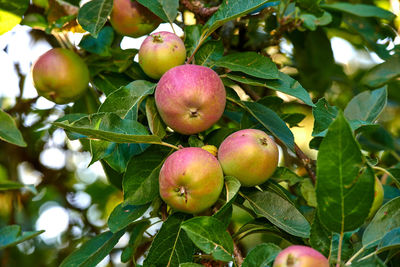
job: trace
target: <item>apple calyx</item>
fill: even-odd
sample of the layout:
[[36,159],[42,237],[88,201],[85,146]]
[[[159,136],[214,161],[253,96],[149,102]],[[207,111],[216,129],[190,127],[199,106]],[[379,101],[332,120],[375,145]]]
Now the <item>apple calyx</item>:
[[263,137],[259,139],[260,143],[262,144],[260,145],[267,146],[268,146],[268,142],[267,138]]
[[176,188],[176,193],[177,191],[180,197],[184,197],[185,199],[185,203],[187,203],[187,191],[185,187],[183,186],[179,186],[181,187]]
[[190,114],[189,116],[191,117],[189,118],[195,118],[199,116],[200,115],[197,108],[193,109],[191,109],[189,110]]
[[153,39],[152,38],[153,43],[163,43],[164,41],[161,35],[159,34],[154,34],[156,35],[152,35],[152,37]]

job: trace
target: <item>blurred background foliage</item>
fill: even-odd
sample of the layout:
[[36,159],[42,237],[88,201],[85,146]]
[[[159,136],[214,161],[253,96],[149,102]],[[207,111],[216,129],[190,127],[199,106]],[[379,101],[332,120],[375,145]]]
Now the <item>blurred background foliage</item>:
[[[29,145],[24,148],[0,141],[0,227],[13,224],[21,225],[23,231],[46,230],[44,234],[20,244],[0,251],[0,266],[56,266],[82,242],[105,230],[107,218],[115,206],[123,200],[120,175],[117,170],[115,159],[107,158],[88,167],[91,157],[87,151],[89,143],[67,140],[64,131],[49,126],[51,122],[70,112],[87,114],[95,112],[102,98],[100,91],[91,90],[81,99],[72,105],[55,105],[35,95],[28,67],[36,57],[52,46],[57,47],[67,39],[77,45],[84,32],[76,22],[77,5],[80,1],[33,0],[18,15],[23,17],[21,24],[0,37],[1,65],[0,107],[15,118],[24,139]],[[379,155],[381,166],[390,167],[398,160],[400,128],[400,50],[398,33],[400,28],[400,20],[386,13],[367,15],[336,7],[325,7],[323,2],[311,0],[282,0],[253,13],[227,23],[212,36],[221,40],[225,51],[256,51],[271,57],[281,70],[299,81],[315,100],[324,97],[330,105],[344,109],[350,99],[361,92],[388,84],[388,104],[378,120],[381,126],[357,137],[362,145],[374,152],[369,155],[371,159]],[[120,50],[120,58],[115,53],[113,65],[96,55],[97,49],[93,55],[83,54],[93,73],[98,73],[92,87],[101,87],[106,94],[142,75],[136,64]],[[279,101],[272,96],[277,95],[288,104],[275,106],[276,111],[289,114],[304,114],[292,120],[292,129],[298,145],[312,158],[316,159],[316,151],[309,147],[314,122],[311,107],[301,104],[290,96],[260,87],[241,84],[246,92],[253,91],[263,97],[270,95],[269,102]],[[399,15],[399,2],[395,0],[355,0],[342,2],[375,5]],[[101,265],[122,266],[120,255],[129,238],[121,239],[111,255],[102,261]],[[181,6],[181,12],[176,23],[181,27],[205,21],[203,17],[195,15]],[[274,241],[273,235],[257,234],[242,239],[242,244],[245,252],[260,241]],[[111,47],[119,47],[123,43],[134,44],[134,39],[120,36],[111,30],[112,38],[104,37],[106,41],[112,41]],[[246,213],[235,207],[234,220],[237,229],[249,220]],[[385,197],[390,198],[400,195],[398,188],[386,186]],[[203,1],[208,6],[219,5],[219,0]],[[105,57],[112,50],[99,51]],[[304,175],[304,169],[298,168],[296,173]],[[318,146],[317,138],[310,144]],[[327,5],[340,1],[325,1]],[[18,41],[25,44],[17,46]]]

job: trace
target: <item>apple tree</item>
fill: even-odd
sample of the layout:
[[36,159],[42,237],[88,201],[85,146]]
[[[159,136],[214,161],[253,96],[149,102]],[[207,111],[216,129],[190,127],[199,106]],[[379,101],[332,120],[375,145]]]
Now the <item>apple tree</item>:
[[[37,266],[95,266],[111,255],[108,265],[141,266],[277,266],[397,266],[400,261],[400,63],[399,10],[394,1],[244,0],[29,0],[0,1],[0,34],[5,36],[16,27],[29,27],[32,38],[47,42],[52,48],[32,62],[31,73],[23,73],[16,61],[20,91],[14,99],[0,95],[0,266],[26,266],[35,262]],[[106,180],[82,183],[76,172],[78,161],[55,170],[42,163],[41,156],[56,134],[67,134],[61,145],[64,153],[85,153],[91,160],[83,167],[96,166],[104,172]],[[46,201],[56,202],[70,213],[70,219],[57,245],[47,245],[39,238],[50,229],[39,229],[35,223]],[[26,168],[42,177],[34,186],[22,181],[20,169]],[[81,206],[73,199],[79,191],[90,197],[93,206]],[[37,97],[23,97],[23,91],[31,76]],[[141,43],[137,48],[127,48],[121,44],[130,40]],[[45,99],[54,103],[50,108],[40,108],[37,104]],[[78,144],[79,148],[72,152],[71,143]],[[90,219],[94,212],[99,220]]]

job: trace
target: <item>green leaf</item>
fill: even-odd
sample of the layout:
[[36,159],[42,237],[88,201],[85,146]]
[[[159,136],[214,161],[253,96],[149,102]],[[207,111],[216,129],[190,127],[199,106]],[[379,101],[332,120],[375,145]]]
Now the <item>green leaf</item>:
[[125,232],[125,229],[114,234],[109,231],[104,232],[91,239],[85,243],[72,253],[63,260],[60,267],[84,267],[95,266],[111,252],[111,251]]
[[203,251],[208,254],[212,254],[214,259],[224,261],[232,261],[233,246],[233,242],[231,237],[222,222],[215,218],[207,216],[200,216],[188,220],[184,222],[181,226],[185,231],[194,244]]
[[312,31],[313,31],[317,29],[317,26],[323,26],[327,25],[332,22],[332,16],[330,13],[326,12],[324,12],[322,16],[318,17],[312,14],[302,14],[300,17],[301,20],[303,20],[303,26],[308,29]]
[[11,116],[7,113],[0,109],[0,139],[15,145],[23,147],[26,147],[27,145],[24,140],[21,133],[18,129],[15,122]]
[[163,10],[167,17],[169,22],[172,23],[173,23],[177,15],[179,6],[179,0],[158,0],[161,5]]
[[10,181],[1,181],[0,184],[0,191],[10,190],[14,190],[19,189],[24,187],[25,185],[22,184],[18,182]]
[[294,138],[293,134],[282,119],[272,110],[258,103],[254,102],[243,102],[244,105],[247,111],[268,130],[277,138],[281,140],[288,148],[294,151]]
[[375,66],[368,71],[362,78],[361,82],[366,85],[370,87],[376,88],[377,87],[382,86],[392,80],[400,76],[400,59],[399,55],[395,55],[390,57],[384,62]]
[[307,91],[302,87],[300,83],[285,73],[279,72],[278,74],[279,78],[275,80],[265,80],[252,77],[246,77],[237,73],[229,73],[225,75],[229,78],[233,80],[239,82],[255,86],[261,86],[293,96],[299,99],[308,105],[313,107],[315,106],[312,101]]
[[[119,173],[124,172],[126,168],[128,163],[132,156],[140,154],[147,149],[149,145],[145,144],[119,144],[111,142],[99,140],[90,140],[90,151],[92,155],[92,159],[90,163],[91,165],[98,160],[103,159],[115,170]],[[146,128],[139,127],[137,132],[132,132],[132,134],[147,134]],[[133,127],[136,123],[133,121]]]
[[300,190],[302,195],[306,201],[308,206],[317,208],[317,203],[315,189],[310,179],[303,179],[300,184]]
[[143,215],[149,207],[149,205],[130,205],[124,202],[116,206],[112,212],[111,213],[108,219],[108,228],[109,226],[111,232],[115,233],[123,229],[132,223]]
[[298,175],[288,168],[284,167],[277,167],[276,171],[275,171],[271,177],[271,179],[272,179],[279,183],[280,182],[284,181],[288,182],[289,185],[292,186],[296,184],[302,180],[302,178],[298,176]]
[[129,112],[134,109],[134,111],[137,115],[138,109],[138,105],[143,98],[143,97],[154,93],[155,84],[147,81],[142,80],[138,80],[132,82],[109,95],[99,108],[99,112],[112,112],[118,115],[122,118],[125,118]]
[[364,247],[371,247],[379,244],[379,242],[383,239],[386,234],[396,228],[400,227],[400,197],[397,197],[384,204],[378,211],[375,215],[373,219],[367,227],[364,232],[362,238],[362,243]]
[[387,99],[387,87],[382,87],[384,88],[377,89],[373,91],[365,91],[355,96],[347,105],[344,111],[344,114],[348,120],[359,120],[364,121],[369,123],[373,123],[377,118],[386,105]]
[[337,119],[331,124],[325,137],[320,146],[317,161],[317,191],[318,214],[322,224],[326,226],[331,231],[339,233],[353,230],[361,226],[367,217],[372,204],[374,193],[374,176],[373,172],[369,166],[363,168],[363,158],[359,147],[355,140],[350,126],[344,117],[342,112],[339,112]]
[[373,256],[361,261],[353,262],[352,263],[350,266],[351,267],[387,267],[387,266],[377,255],[373,255]]
[[121,262],[125,263],[131,260],[134,256],[134,254],[139,245],[141,244],[144,237],[143,235],[146,230],[150,227],[150,222],[151,221],[148,220],[135,224],[133,229],[130,233],[130,238],[128,246],[125,248],[121,254]]
[[277,66],[272,62],[270,58],[266,57],[255,52],[242,52],[240,53],[234,53],[223,57],[215,62],[215,65],[219,67],[224,67],[229,69],[232,71],[239,71],[258,78],[267,79],[279,79],[279,72]]
[[235,240],[239,241],[240,240],[247,236],[251,235],[252,234],[263,233],[270,234],[281,237],[282,239],[287,240],[290,242],[295,243],[299,242],[301,239],[293,237],[285,232],[282,231],[264,218],[258,218],[256,219],[251,221],[242,226],[235,234]]
[[226,227],[230,224],[231,216],[226,216],[227,212],[229,214],[231,213],[229,211],[236,196],[239,191],[241,185],[239,181],[234,177],[230,176],[226,176],[225,179],[226,201],[226,202],[214,215],[213,213],[213,217],[218,219],[222,222],[223,222]]
[[314,217],[314,220],[311,226],[311,230],[309,242],[312,247],[313,248],[317,250],[327,257],[328,257],[330,253],[333,234],[331,231],[330,231],[321,223],[317,212]]
[[197,46],[200,40],[201,34],[201,25],[195,24],[197,25],[189,25],[184,28],[184,35],[185,37],[184,42],[188,57],[189,56],[193,53],[194,50]]
[[188,218],[188,216],[180,213],[175,213],[168,217],[168,218],[163,224],[160,230],[153,241],[148,254],[143,265],[144,267],[151,266],[179,266],[179,264],[192,261],[192,256],[194,249],[192,242],[181,228],[183,221]]
[[113,4],[113,0],[93,0],[88,2],[82,6],[79,10],[78,17],[78,22],[82,27],[84,29],[89,32],[95,37],[96,37],[106,22],[111,12]]
[[385,235],[382,239],[378,246],[378,252],[376,253],[380,253],[384,251],[392,249],[396,249],[400,247],[400,227],[399,227],[392,230],[386,234]]
[[202,29],[209,35],[218,28],[224,24],[228,21],[237,18],[253,11],[269,1],[270,0],[249,0],[245,1],[239,0],[224,0],[220,6],[217,12],[213,14],[213,15],[207,22]]
[[264,243],[256,246],[251,250],[249,252],[245,258],[243,262],[242,267],[252,267],[259,266],[257,267],[269,266],[273,261],[279,253],[282,250],[277,245],[270,243]]
[[325,4],[321,4],[320,6],[325,9],[338,11],[343,12],[362,17],[373,17],[385,19],[391,21],[396,17],[394,14],[388,11],[378,7],[377,6],[361,4],[355,4],[340,2],[335,2],[337,3]]
[[[146,7],[153,13],[166,22],[169,22],[169,18],[164,9],[161,3],[162,2],[170,2],[167,0],[135,0],[137,1],[141,4]],[[170,0],[175,2],[177,0]]]
[[308,238],[310,234],[310,225],[303,215],[290,202],[286,200],[274,193],[267,191],[262,192],[256,192],[246,195],[245,197],[249,202],[256,214],[266,218],[272,223],[281,229],[292,235],[305,238]]
[[13,28],[21,22],[22,18],[22,17],[26,11],[29,5],[30,0],[15,0],[11,1],[7,0],[0,0],[0,35],[1,35],[7,32]]
[[203,44],[200,48],[195,55],[195,61],[197,65],[201,65],[205,66],[210,67],[210,68],[214,66],[216,61],[220,60],[222,58],[224,51],[224,47],[222,41],[210,40]]
[[69,131],[81,134],[89,138],[100,139],[107,141],[118,143],[148,143],[159,144],[163,141],[157,136],[153,135],[138,135],[128,133],[131,131],[135,131],[144,126],[137,122],[130,120],[123,120],[114,113],[95,113],[78,120],[72,123],[64,122],[55,122],[52,124]]
[[101,73],[97,75],[93,78],[93,83],[96,88],[100,91],[104,92],[106,96],[119,89],[123,86],[127,85],[131,80],[129,77],[123,74],[119,73],[109,72],[111,73]]
[[109,50],[114,38],[114,32],[112,27],[108,26],[107,26],[100,30],[100,31],[97,38],[95,38],[91,35],[85,35],[82,39],[79,44],[79,46],[89,52],[103,56],[107,56],[111,55],[111,54]]
[[123,181],[123,187],[125,202],[134,205],[139,205],[151,202],[159,193],[159,172],[166,157],[171,149],[167,148],[161,148],[157,146],[152,146],[143,153],[139,155],[132,157],[127,167]]
[[326,131],[332,122],[334,121],[337,116],[339,109],[335,106],[330,106],[328,102],[327,102],[325,98],[320,98],[322,99],[319,99],[312,111],[313,112],[314,120],[314,125],[313,129],[312,136],[324,136],[326,133]]
[[155,135],[160,137],[161,139],[165,137],[166,133],[166,129],[165,131],[166,126],[164,122],[162,120],[160,115],[159,114],[156,106],[154,97],[147,97],[146,102],[145,108],[146,112],[146,116],[151,133]]
[[10,247],[25,241],[29,239],[31,239],[39,235],[44,232],[46,232],[44,230],[40,231],[31,231],[21,232],[21,227],[18,225],[8,225],[10,226],[5,226],[0,229],[0,250],[5,248]]

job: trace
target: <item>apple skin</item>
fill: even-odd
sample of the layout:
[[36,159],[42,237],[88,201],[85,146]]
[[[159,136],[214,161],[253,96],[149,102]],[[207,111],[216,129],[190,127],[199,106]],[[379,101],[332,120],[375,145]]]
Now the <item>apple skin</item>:
[[225,174],[230,176],[234,176],[241,182],[242,186],[248,187],[258,185],[266,181],[273,173],[278,165],[279,155],[279,151],[277,146],[273,140],[263,131],[255,129],[245,129],[236,132],[228,136],[221,144],[218,151],[218,159],[222,167]]
[[39,57],[32,67],[32,72],[33,82],[38,94],[58,104],[65,104],[76,100],[87,90],[89,81],[89,71],[83,60],[75,53],[70,50],[62,48],[55,48],[48,51]]
[[222,169],[217,159],[210,153],[200,148],[194,147],[187,147],[179,150],[170,155],[164,163],[160,171],[159,180],[159,190],[161,198],[170,206],[176,210],[192,214],[197,214],[211,207],[218,199],[223,187],[224,181]]
[[280,252],[276,258],[274,262],[273,267],[329,267],[329,263],[328,259],[319,252],[307,246],[294,245],[288,247]]
[[372,218],[377,211],[381,206],[383,202],[384,194],[384,190],[382,185],[379,179],[375,177],[374,194],[374,198],[369,214],[367,218],[369,219]]
[[150,77],[154,79],[159,79],[165,72],[174,67],[183,64],[186,58],[186,51],[185,46],[183,42],[178,36],[173,33],[168,32],[160,32],[154,33],[147,37],[142,44],[139,50],[139,63],[144,72]]
[[156,29],[161,22],[161,19],[159,18],[145,7],[136,1],[130,0],[114,0],[113,4],[113,8],[110,17],[110,21],[113,27],[116,31],[122,35],[133,37],[135,38],[140,37],[149,33]]
[[208,129],[219,120],[224,111],[226,102],[226,94],[224,86],[218,75],[211,69],[203,66],[186,64],[172,68],[165,73],[161,78],[157,86],[155,93],[155,100],[157,108],[163,121],[171,128],[177,132],[188,135],[195,134]]

